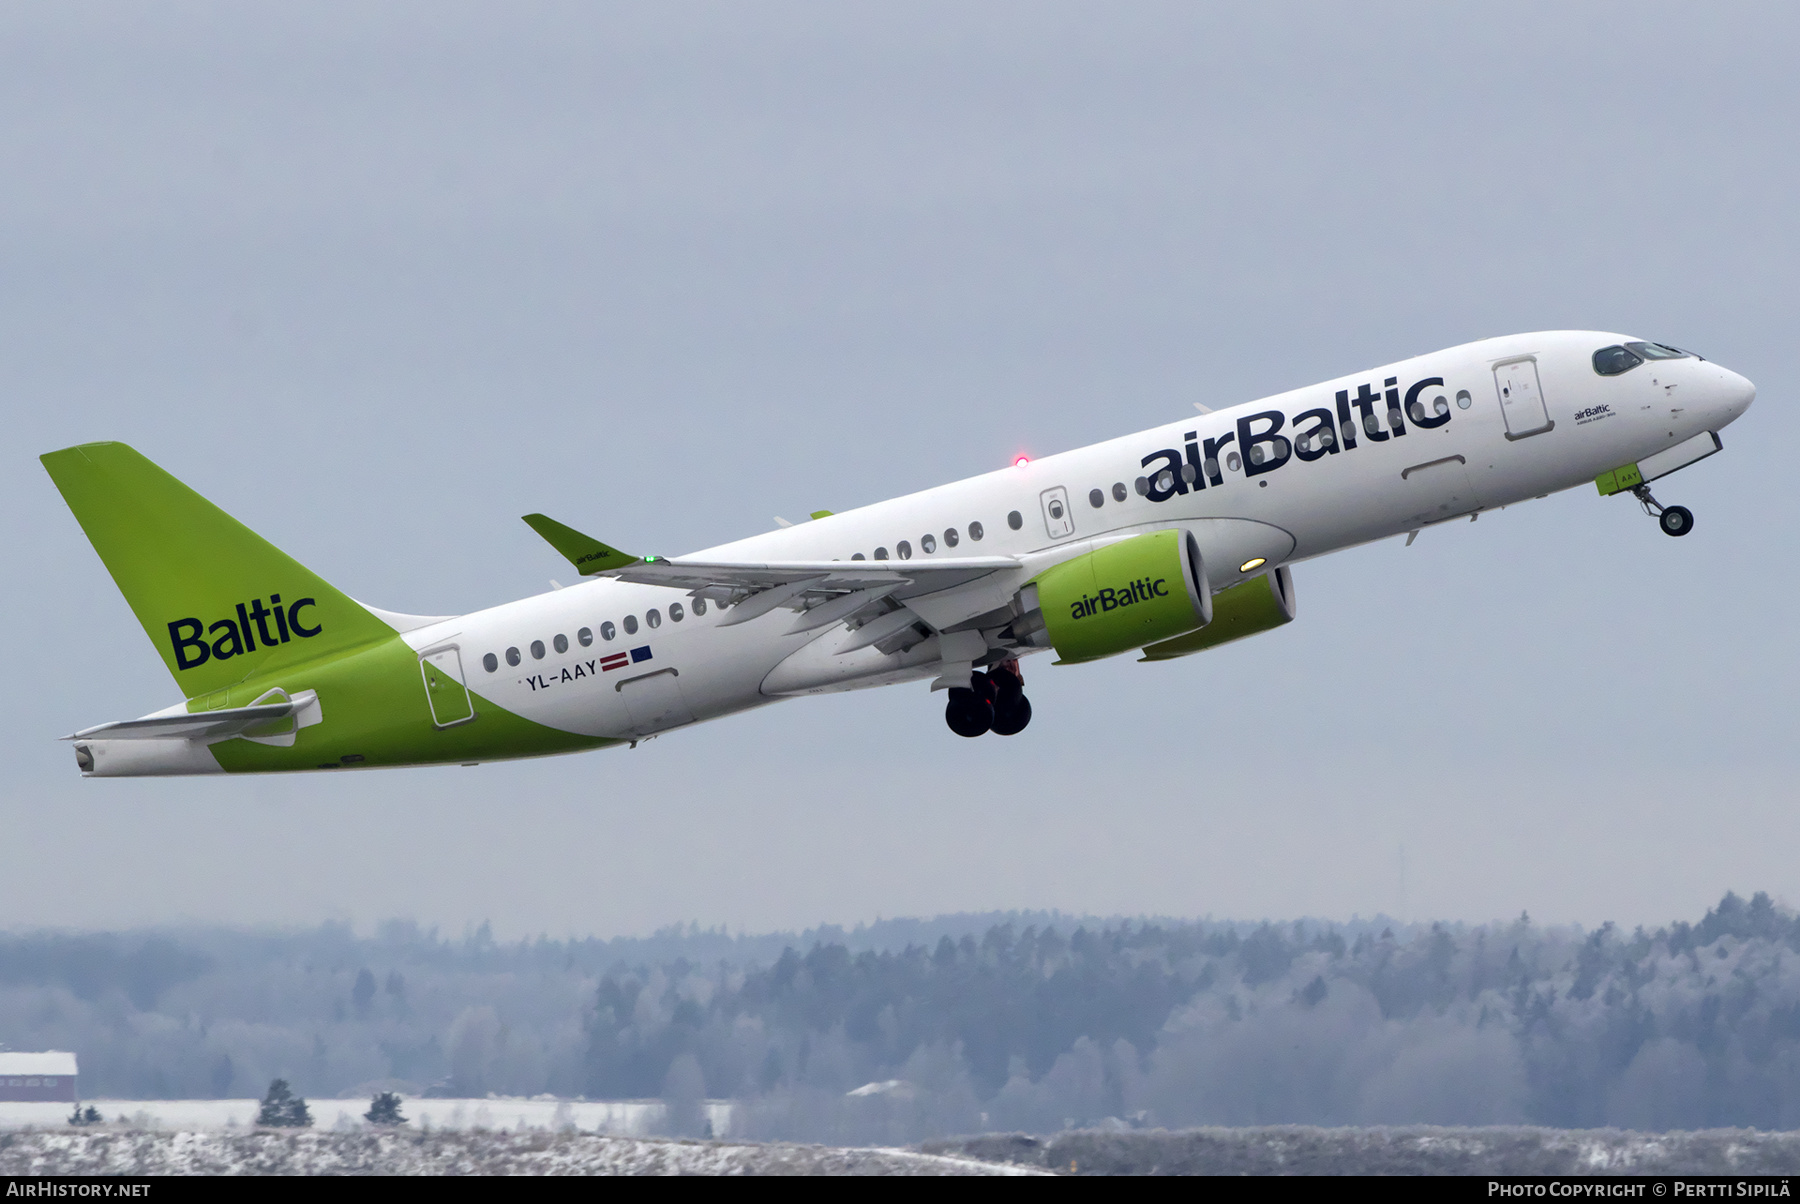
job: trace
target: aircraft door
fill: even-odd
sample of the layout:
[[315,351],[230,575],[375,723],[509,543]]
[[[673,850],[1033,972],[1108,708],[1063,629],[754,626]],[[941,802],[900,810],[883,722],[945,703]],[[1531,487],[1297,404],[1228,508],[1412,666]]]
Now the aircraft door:
[[1506,428],[1506,438],[1513,440],[1550,430],[1554,425],[1548,416],[1534,357],[1524,357],[1495,365],[1493,370]]
[[422,653],[419,661],[426,694],[435,726],[442,729],[471,721],[477,717],[463,674],[458,646],[452,645]]
[[679,672],[673,668],[665,668],[617,683],[615,689],[622,696],[631,719],[632,734],[642,737],[694,722],[694,717],[684,698],[678,682]]
[[1059,486],[1041,492],[1040,502],[1048,534],[1053,539],[1064,538],[1074,533],[1074,526],[1066,488]]

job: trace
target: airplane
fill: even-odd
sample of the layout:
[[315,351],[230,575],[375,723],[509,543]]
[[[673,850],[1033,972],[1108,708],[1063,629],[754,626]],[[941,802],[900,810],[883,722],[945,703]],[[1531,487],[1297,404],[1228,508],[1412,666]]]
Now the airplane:
[[141,718],[102,724],[67,736],[85,777],[308,771],[484,762],[620,746],[787,698],[919,681],[946,692],[945,722],[960,737],[1019,734],[1032,718],[1019,662],[1044,651],[1066,666],[1134,652],[1146,663],[1177,659],[1285,625],[1296,617],[1292,564],[1346,548],[1398,536],[1590,483],[1603,496],[1628,494],[1673,537],[1692,531],[1692,512],[1657,502],[1649,485],[1722,449],[1718,432],[1748,409],[1756,390],[1746,378],[1677,347],[1611,333],[1556,331],[1491,338],[1187,418],[843,513],[815,512],[812,519],[682,557],[629,554],[538,513],[524,520],[582,575],[580,583],[459,617],[397,614],[352,600],[123,443],[91,443],[45,454],[41,460],[176,681],[184,700]]

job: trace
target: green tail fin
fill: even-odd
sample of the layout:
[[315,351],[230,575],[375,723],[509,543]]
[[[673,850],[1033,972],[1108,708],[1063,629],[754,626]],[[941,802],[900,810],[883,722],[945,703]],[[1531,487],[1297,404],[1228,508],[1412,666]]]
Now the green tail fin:
[[40,459],[187,698],[209,693],[258,674],[393,637],[395,630],[124,443],[93,443],[45,454]]

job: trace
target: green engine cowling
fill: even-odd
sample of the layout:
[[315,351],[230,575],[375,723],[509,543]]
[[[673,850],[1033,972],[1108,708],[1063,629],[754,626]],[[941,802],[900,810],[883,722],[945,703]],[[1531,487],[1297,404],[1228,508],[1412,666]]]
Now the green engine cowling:
[[1213,619],[1212,598],[1198,545],[1191,532],[1171,529],[1142,535],[1097,549],[1047,570],[1035,579],[1039,607],[1049,640],[1063,664],[1089,661],[1136,649],[1202,628]]
[[1181,657],[1284,625],[1295,618],[1295,600],[1291,576],[1287,568],[1280,567],[1220,592],[1213,597],[1213,620],[1204,628],[1146,647],[1141,661],[1159,661]]

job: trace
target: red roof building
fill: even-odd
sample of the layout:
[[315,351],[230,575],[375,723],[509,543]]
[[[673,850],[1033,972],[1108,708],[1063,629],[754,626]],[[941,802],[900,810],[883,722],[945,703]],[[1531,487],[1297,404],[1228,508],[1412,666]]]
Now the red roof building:
[[51,1101],[74,1102],[78,1099],[77,1086],[77,1062],[75,1053],[58,1051],[26,1052],[0,1051],[0,1101]]

